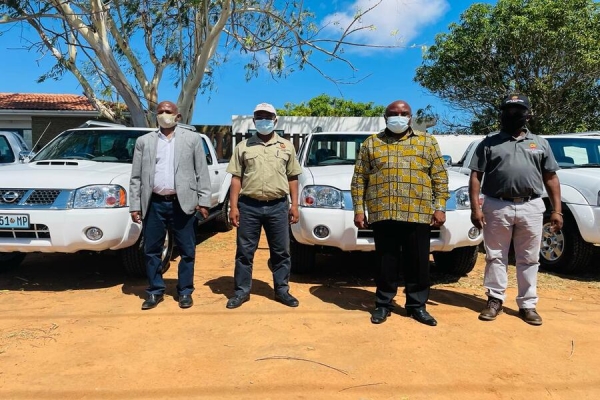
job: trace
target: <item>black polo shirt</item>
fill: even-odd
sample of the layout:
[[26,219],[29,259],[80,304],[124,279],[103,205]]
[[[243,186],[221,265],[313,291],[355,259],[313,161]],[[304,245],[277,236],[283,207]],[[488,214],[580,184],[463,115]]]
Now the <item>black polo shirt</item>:
[[544,190],[542,172],[552,172],[560,170],[547,140],[531,133],[528,129],[525,135],[517,138],[505,132],[489,135],[477,147],[469,165],[470,169],[484,173],[482,187],[482,193],[487,196],[508,198],[523,197],[542,194]]

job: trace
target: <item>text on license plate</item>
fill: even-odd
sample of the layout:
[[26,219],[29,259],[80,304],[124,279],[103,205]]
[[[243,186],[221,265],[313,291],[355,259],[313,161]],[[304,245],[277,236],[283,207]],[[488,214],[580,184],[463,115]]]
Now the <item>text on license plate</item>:
[[0,228],[29,229],[29,215],[25,214],[14,214],[10,215],[4,214],[0,214]]

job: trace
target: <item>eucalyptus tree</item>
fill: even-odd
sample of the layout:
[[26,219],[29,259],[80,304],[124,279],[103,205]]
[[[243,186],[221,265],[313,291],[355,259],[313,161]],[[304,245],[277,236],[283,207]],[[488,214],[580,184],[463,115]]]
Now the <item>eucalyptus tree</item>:
[[337,83],[339,78],[326,73],[317,60],[336,61],[354,69],[344,50],[352,46],[392,47],[396,46],[372,46],[352,39],[355,33],[375,27],[362,23],[362,18],[384,0],[375,1],[366,9],[357,9],[353,19],[345,26],[337,26],[338,36],[332,37],[331,30],[317,24],[315,15],[299,0],[50,0],[39,1],[18,0],[3,0],[0,4],[0,23],[9,28],[16,24],[22,24],[22,34],[29,50],[54,57],[57,61],[52,69],[40,77],[39,81],[59,79],[66,73],[73,74],[90,100],[105,118],[118,120],[122,111],[117,104],[104,101],[117,96],[125,105],[135,126],[153,125],[160,86],[166,76],[179,89],[178,102],[184,123],[191,120],[197,93],[213,89],[213,72],[235,55],[243,60],[247,80],[256,76],[263,67],[276,79],[305,68],[314,68],[326,78]]

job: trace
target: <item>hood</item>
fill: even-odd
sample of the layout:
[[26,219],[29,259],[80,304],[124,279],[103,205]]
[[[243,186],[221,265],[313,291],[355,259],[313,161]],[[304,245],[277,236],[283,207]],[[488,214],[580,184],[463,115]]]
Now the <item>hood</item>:
[[67,189],[73,189],[92,184],[110,184],[118,177],[122,176],[119,184],[128,184],[131,171],[131,164],[115,163],[106,163],[78,160],[49,160],[6,166],[2,168],[0,174],[0,188],[9,188],[13,189],[24,188]]
[[561,186],[565,185],[573,188],[584,196],[588,204],[597,205],[599,200],[598,199],[600,188],[600,168],[573,168],[569,169],[562,169],[557,171],[557,173]]
[[[330,166],[308,167],[306,169],[312,178],[312,184],[319,185],[325,185],[334,187],[344,191],[350,190],[351,181],[354,170],[354,165],[340,165],[338,166]],[[453,191],[461,187],[468,186],[469,177],[465,175],[452,171],[448,171],[449,190]]]

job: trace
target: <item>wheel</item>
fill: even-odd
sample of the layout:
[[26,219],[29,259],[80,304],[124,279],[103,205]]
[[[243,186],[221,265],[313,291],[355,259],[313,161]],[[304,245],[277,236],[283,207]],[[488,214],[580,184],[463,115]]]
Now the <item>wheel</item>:
[[302,274],[311,272],[315,267],[316,251],[314,246],[305,245],[297,242],[293,237],[292,233],[290,231],[290,245],[291,267],[291,272]]
[[473,270],[478,256],[478,246],[469,246],[465,247],[460,247],[448,252],[433,252],[433,254],[435,265],[440,271],[454,275],[464,276]]
[[[147,276],[145,258],[143,247],[144,243],[143,235],[140,235],[140,237],[134,245],[120,251],[121,262],[128,276],[142,278]],[[166,235],[161,258],[161,264],[163,273],[169,269],[174,246],[173,233],[169,230]]]
[[230,204],[229,201],[229,194],[227,194],[225,198],[222,206],[215,218],[215,227],[217,231],[221,232],[225,232],[229,231],[234,228],[229,219]]
[[0,272],[6,272],[19,266],[25,258],[26,254],[19,252],[12,252],[8,253],[0,253]]
[[544,221],[542,239],[540,250],[540,266],[546,270],[563,273],[572,273],[582,271],[588,268],[591,264],[594,253],[594,246],[584,241],[579,232],[576,222],[572,216],[565,215],[563,228],[558,232],[552,232],[549,217],[549,215],[544,215]]

